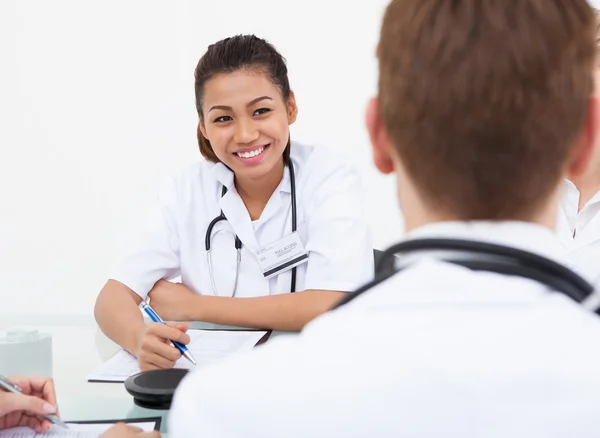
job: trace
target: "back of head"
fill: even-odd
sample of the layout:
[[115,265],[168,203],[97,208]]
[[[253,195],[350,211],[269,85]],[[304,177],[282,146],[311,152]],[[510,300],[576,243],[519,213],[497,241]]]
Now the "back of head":
[[529,220],[556,189],[565,170],[573,145],[583,130],[593,89],[596,26],[594,13],[585,0],[392,0],[385,14],[378,51],[380,73],[379,96],[383,122],[403,167],[427,205],[463,220],[486,219],[510,219]]

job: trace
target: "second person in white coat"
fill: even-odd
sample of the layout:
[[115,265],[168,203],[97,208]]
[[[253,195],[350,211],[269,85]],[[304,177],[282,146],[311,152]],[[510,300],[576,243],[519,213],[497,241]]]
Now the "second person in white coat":
[[[164,320],[179,321],[198,320],[222,324],[288,331],[300,330],[305,324],[332,306],[345,293],[370,280],[373,274],[373,250],[367,223],[363,213],[359,175],[340,155],[326,148],[303,145],[290,140],[289,125],[295,122],[298,111],[294,94],[290,88],[285,61],[272,45],[255,36],[241,35],[225,39],[210,46],[195,69],[196,106],[199,117],[198,136],[201,154],[207,159],[194,164],[178,175],[164,189],[140,241],[100,292],[95,307],[96,320],[106,335],[138,358],[141,369],[170,368],[181,355],[167,340],[189,343],[185,324],[170,326],[155,323],[145,326],[138,304],[149,295],[152,306]],[[181,277],[181,284],[167,281]],[[287,260],[284,266],[273,266]]]

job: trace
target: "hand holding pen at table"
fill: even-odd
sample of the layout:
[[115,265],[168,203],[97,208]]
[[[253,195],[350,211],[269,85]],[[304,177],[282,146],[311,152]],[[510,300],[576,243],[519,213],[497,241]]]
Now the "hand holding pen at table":
[[146,326],[145,330],[140,335],[138,339],[138,350],[134,353],[138,360],[139,366],[142,371],[157,369],[162,369],[173,368],[176,362],[182,355],[179,349],[172,345],[172,341],[185,345],[189,344],[190,338],[186,333],[189,327],[188,323],[168,323],[152,322]]
[[48,419],[43,417],[45,415],[58,414],[54,384],[52,379],[43,377],[11,376],[10,381],[19,387],[22,393],[17,393],[0,391],[0,430],[14,427],[23,426],[33,428],[37,433],[41,433],[50,429],[52,425]]

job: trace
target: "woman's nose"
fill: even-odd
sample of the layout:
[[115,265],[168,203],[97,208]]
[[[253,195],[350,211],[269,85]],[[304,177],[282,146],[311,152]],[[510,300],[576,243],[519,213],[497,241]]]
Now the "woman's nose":
[[247,120],[239,120],[236,126],[234,137],[234,141],[237,143],[246,144],[251,143],[256,140],[257,140],[259,136],[259,132],[255,124],[253,121]]

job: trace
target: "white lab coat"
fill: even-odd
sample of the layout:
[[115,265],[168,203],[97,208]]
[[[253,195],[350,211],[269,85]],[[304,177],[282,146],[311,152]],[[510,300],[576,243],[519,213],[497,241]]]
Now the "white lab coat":
[[[266,281],[257,260],[254,251],[291,233],[291,188],[289,171],[286,167],[281,183],[276,189],[258,220],[252,221],[234,185],[234,175],[224,164],[201,161],[180,172],[162,191],[155,209],[137,244],[121,264],[113,278],[126,285],[144,298],[158,280],[180,277],[183,284],[198,294],[213,294],[205,247],[205,236],[208,225],[222,210],[229,220],[220,222],[213,229],[211,241],[214,276],[218,295],[232,296],[236,265],[236,251],[234,245],[234,234],[238,235],[242,242],[242,253],[236,297],[249,297],[290,293],[291,269]],[[320,146],[312,147],[292,141],[291,156],[295,171],[297,206],[297,231],[309,256],[308,262],[297,267],[296,290],[316,289],[350,291],[373,278],[373,247],[363,206],[362,189],[357,171],[346,161],[330,149]],[[221,198],[223,184],[229,191]]]
[[[216,438],[289,438],[438,437],[533,438],[597,437],[600,406],[600,318],[559,293],[550,290],[532,280],[470,270],[426,256],[347,305],[311,321],[300,335],[274,339],[265,345],[190,373],[182,382],[175,395],[169,419],[170,438],[207,437]],[[408,237],[445,237],[477,239],[517,247],[560,261],[565,252],[551,230],[535,225],[515,222],[497,223],[474,222],[430,225],[412,233]]]
[[597,284],[600,280],[600,190],[591,198],[579,212],[578,209],[580,194],[576,186],[570,180],[565,180],[557,224],[557,233],[560,240],[568,251],[568,264],[577,271],[581,270],[594,276],[594,283]]

